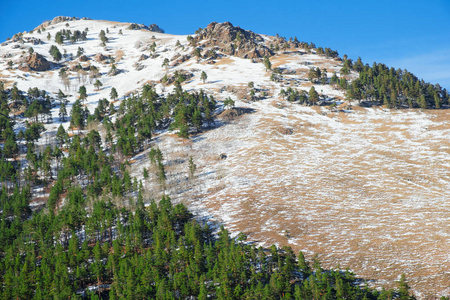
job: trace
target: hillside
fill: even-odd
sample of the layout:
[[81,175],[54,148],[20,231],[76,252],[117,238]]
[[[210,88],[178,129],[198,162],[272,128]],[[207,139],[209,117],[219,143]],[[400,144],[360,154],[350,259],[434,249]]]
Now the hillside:
[[[257,34],[226,23],[212,23],[192,36],[179,36],[164,33],[156,26],[59,17],[30,31],[19,34],[0,45],[0,78],[8,95],[8,107],[16,136],[35,120],[42,121],[45,129],[38,136],[35,152],[44,155],[46,145],[62,148],[65,158],[79,153],[68,146],[77,136],[86,137],[91,129],[98,131],[102,150],[118,161],[111,163],[111,170],[126,170],[130,177],[142,182],[141,194],[145,205],[165,194],[175,203],[182,203],[200,220],[213,226],[224,225],[234,238],[242,231],[253,244],[268,247],[273,244],[279,247],[290,246],[296,254],[301,250],[310,261],[316,253],[325,268],[348,268],[372,286],[391,288],[404,273],[416,297],[423,299],[450,294],[449,220],[450,212],[450,129],[447,91],[422,82],[405,71],[386,68],[386,77],[381,66],[366,67],[367,73],[375,72],[373,81],[359,75],[364,71],[346,58],[340,58],[336,52],[292,39]],[[38,179],[31,189],[31,207],[37,211],[61,211],[72,202],[62,188],[51,208],[47,203],[53,187],[58,185],[58,163],[55,159],[47,176],[39,165],[33,174]],[[125,121],[141,115],[139,97],[144,98],[144,105],[154,106],[158,113],[144,115],[152,120],[148,135],[143,137],[139,120],[126,127]],[[121,194],[103,194],[119,207],[132,207],[138,191],[132,188]],[[20,161],[23,170],[33,165],[26,150],[27,140],[18,138],[20,149],[6,161]],[[92,117],[82,125],[73,123],[73,107],[87,110]],[[90,176],[81,172],[67,176],[84,188],[90,184]],[[33,114],[28,107],[32,98],[43,103],[46,96],[51,105]],[[161,181],[160,166],[151,161],[150,153],[158,147],[164,156],[160,162],[165,178]],[[130,146],[112,147],[121,140],[123,134],[137,138]],[[59,145],[57,133],[61,124],[71,139]],[[193,104],[185,108],[172,101],[175,96]],[[86,87],[86,100],[78,103],[81,86]],[[26,92],[21,99],[14,99],[13,88]],[[44,96],[31,96],[34,87],[46,91]],[[68,114],[61,119],[60,107],[65,100]],[[52,46],[57,46],[61,57],[57,59],[50,52]],[[198,124],[189,109],[202,115]],[[384,99],[379,97],[383,79],[385,83]],[[108,98],[108,105],[100,112],[103,100]],[[60,44],[56,39],[59,31],[63,36]],[[137,132],[121,133],[131,127]],[[101,30],[108,39],[102,43]],[[2,185],[14,181],[3,178]],[[113,88],[118,92],[115,98],[111,93]],[[4,151],[7,138],[1,141]],[[78,30],[79,36],[69,39]],[[63,30],[70,31],[64,38]]]

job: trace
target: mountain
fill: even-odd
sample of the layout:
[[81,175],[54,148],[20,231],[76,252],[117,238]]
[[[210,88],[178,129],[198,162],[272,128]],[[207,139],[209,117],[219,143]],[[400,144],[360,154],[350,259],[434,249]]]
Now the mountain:
[[[393,287],[401,274],[405,274],[418,299],[450,294],[449,261],[449,193],[450,126],[448,120],[448,92],[438,86],[423,82],[405,70],[396,70],[380,64],[371,66],[339,56],[337,51],[278,36],[268,36],[245,30],[228,23],[213,23],[189,36],[167,35],[159,26],[61,17],[57,17],[28,32],[20,33],[0,45],[0,77],[3,82],[10,117],[16,135],[42,121],[44,128],[34,130],[37,157],[45,156],[46,145],[59,146],[66,157],[79,155],[69,145],[78,136],[91,140],[90,130],[98,131],[101,149],[117,161],[111,163],[111,170],[124,173],[142,184],[142,195],[145,205],[165,194],[175,203],[183,203],[201,220],[217,227],[223,224],[235,238],[242,231],[252,243],[266,247],[272,245],[292,247],[295,253],[302,251],[309,260],[317,253],[324,267],[331,268],[339,264],[374,286]],[[50,175],[40,166],[33,167],[35,181],[32,185],[30,206],[34,210],[61,211],[72,202],[65,188],[53,194],[58,185],[59,161],[55,158],[50,166]],[[22,168],[32,167],[33,156],[27,154],[25,138],[17,138],[20,148],[6,159],[11,162],[21,161]],[[118,207],[132,207],[138,188],[129,188],[122,193],[107,194]],[[87,190],[96,172],[80,171],[66,177]],[[60,124],[72,140],[58,141]],[[67,116],[60,116],[62,102],[66,105]],[[7,153],[7,138],[2,138],[2,150]],[[147,107],[154,107],[156,114],[146,114]],[[86,99],[80,98],[82,86],[86,89]],[[85,119],[80,123],[74,122],[77,115]],[[3,178],[10,184],[15,180]]]

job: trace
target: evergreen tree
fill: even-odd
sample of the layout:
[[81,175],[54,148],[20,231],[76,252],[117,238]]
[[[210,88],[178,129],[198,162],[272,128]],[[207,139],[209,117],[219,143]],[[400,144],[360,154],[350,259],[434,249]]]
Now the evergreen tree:
[[110,93],[110,97],[112,101],[114,101],[118,98],[118,94],[115,88],[113,86]]
[[207,75],[206,72],[202,71],[201,75],[201,79],[203,82],[204,84],[207,79]]
[[197,165],[194,163],[193,158],[194,157],[190,156],[188,164],[189,175],[189,179],[193,180],[192,179],[194,178],[196,169],[197,169]]
[[78,91],[79,95],[79,98],[78,99],[84,102],[86,100],[87,96],[87,91],[85,86],[83,85],[81,86],[80,87]]
[[314,87],[313,85],[310,89],[308,95],[309,93],[309,101],[314,105],[318,102],[319,98],[319,96]]
[[61,121],[61,122],[65,122],[65,117],[67,116],[67,112],[66,108],[65,103],[62,103],[59,110],[59,117]]
[[98,91],[100,87],[104,85],[97,79],[95,83],[94,82],[94,86],[95,86]]
[[263,63],[265,67],[266,71],[270,70],[272,65],[269,58],[266,56],[264,56],[263,61]]

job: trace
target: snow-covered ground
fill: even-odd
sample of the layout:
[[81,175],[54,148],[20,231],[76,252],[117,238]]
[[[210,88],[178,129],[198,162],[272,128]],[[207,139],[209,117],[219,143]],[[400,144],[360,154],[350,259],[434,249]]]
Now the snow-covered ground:
[[[23,44],[21,48],[13,49],[15,42],[0,47],[0,56],[11,52],[13,61],[30,46],[51,61],[48,51],[57,32],[62,29],[79,30],[89,29],[87,41],[59,46],[60,51],[75,55],[80,46],[90,60],[80,64],[97,66],[101,73],[102,90],[96,91],[89,79],[77,81],[76,73],[71,73],[71,87],[65,89],[56,69],[45,72],[25,72],[7,69],[7,59],[0,60],[0,75],[5,79],[16,82],[22,91],[36,86],[56,95],[59,89],[68,94],[70,103],[75,102],[79,86],[86,85],[88,92],[87,107],[93,112],[99,99],[108,98],[112,87],[116,88],[120,97],[132,91],[138,91],[147,81],[157,82],[166,74],[185,69],[196,75],[182,86],[187,90],[204,90],[220,101],[230,96],[238,107],[251,109],[235,121],[219,121],[215,126],[185,142],[170,132],[161,132],[154,140],[164,153],[167,174],[168,192],[175,201],[182,201],[200,216],[223,223],[235,234],[246,232],[251,240],[266,246],[271,244],[288,245],[310,257],[317,252],[326,267],[348,267],[364,279],[381,284],[391,284],[404,272],[418,296],[426,297],[425,291],[438,295],[450,293],[450,202],[450,126],[447,111],[392,110],[355,108],[351,113],[333,112],[326,108],[301,106],[278,98],[280,89],[290,87],[309,91],[311,84],[305,80],[286,82],[299,75],[285,75],[285,82],[273,82],[262,64],[235,57],[224,57],[211,64],[193,58],[175,67],[162,68],[164,59],[193,52],[185,36],[176,36],[140,30],[127,30],[128,24],[89,20],[77,20],[52,25],[44,33],[23,34],[39,38],[46,43],[42,45]],[[270,58],[274,66],[306,73],[311,66],[327,67],[329,77],[341,68],[341,63],[312,54],[294,52]],[[268,91],[269,98],[256,102],[241,101],[238,95],[249,93],[248,82],[253,82],[256,88]],[[131,173],[141,179],[144,167],[151,168],[145,151],[132,158]],[[92,59],[98,53],[115,57],[117,68],[123,72],[113,76],[106,75],[112,66]],[[315,85],[316,90],[328,97],[342,99],[343,93],[327,85]],[[149,196],[156,197],[162,192],[152,176],[143,182]],[[193,156],[197,169],[195,180],[187,181],[188,157]],[[142,54],[150,55],[149,47],[155,41],[157,58],[138,61]],[[55,131],[59,124],[57,106],[53,111],[54,124],[45,125],[49,131]],[[99,32],[108,28],[106,47],[100,45]],[[172,89],[156,83],[157,93],[168,92]],[[203,70],[209,75],[205,84],[199,77]],[[134,66],[137,62],[145,67],[139,71]],[[227,154],[227,159],[219,160],[219,154]],[[50,43],[46,37],[49,31],[52,37]],[[178,40],[184,48],[175,47]]]

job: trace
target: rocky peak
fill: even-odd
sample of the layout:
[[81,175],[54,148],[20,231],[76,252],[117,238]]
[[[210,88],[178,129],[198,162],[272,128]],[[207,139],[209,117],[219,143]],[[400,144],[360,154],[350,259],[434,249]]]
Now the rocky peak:
[[218,47],[223,53],[244,58],[259,58],[265,56],[272,56],[273,52],[264,44],[264,39],[262,36],[250,31],[242,29],[239,27],[234,26],[229,22],[220,23],[215,22],[211,23],[197,34],[193,40],[197,43],[201,42],[202,46],[213,47]]
[[229,22],[220,23],[214,22],[209,24],[206,28],[201,31],[198,35],[201,39],[221,39],[222,42],[230,43],[231,42],[240,40],[243,42],[253,42],[257,43],[265,40],[259,35],[251,31],[245,30],[234,26]]

